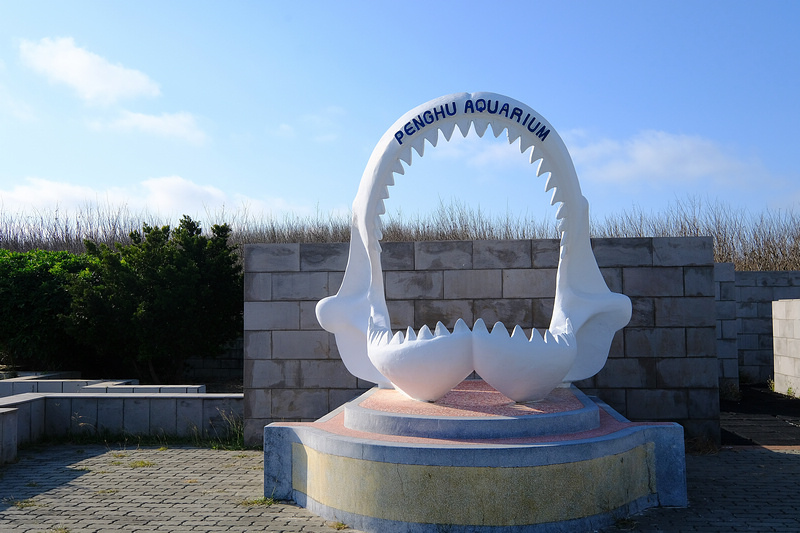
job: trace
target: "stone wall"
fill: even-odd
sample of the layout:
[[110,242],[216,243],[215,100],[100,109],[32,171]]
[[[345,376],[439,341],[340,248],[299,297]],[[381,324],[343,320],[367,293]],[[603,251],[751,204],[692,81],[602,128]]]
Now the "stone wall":
[[800,299],[793,300],[780,300],[772,303],[773,321],[774,365],[774,391],[792,396],[798,396],[800,392]]
[[735,272],[735,285],[737,305],[738,347],[739,371],[742,381],[764,383],[773,378],[774,369],[773,362],[773,349],[772,302],[785,299],[800,299],[800,272],[794,271],[784,272]]
[[[713,251],[711,238],[593,239],[598,264],[611,290],[629,295],[633,305],[633,321],[615,337],[607,365],[597,376],[576,384],[589,394],[595,394],[632,420],[671,420],[683,423],[689,437],[719,438],[719,399]],[[348,373],[338,354],[333,336],[320,328],[314,313],[316,301],[338,291],[347,261],[349,243],[328,244],[278,244],[248,245],[245,249],[244,351],[245,441],[258,445],[264,425],[274,421],[310,421],[322,416],[371,386]],[[552,310],[559,249],[558,240],[470,241],[384,243],[382,258],[387,300],[393,328],[434,326],[438,319],[451,328],[459,316],[469,323],[481,317],[489,324],[501,319],[507,326],[547,328]]]

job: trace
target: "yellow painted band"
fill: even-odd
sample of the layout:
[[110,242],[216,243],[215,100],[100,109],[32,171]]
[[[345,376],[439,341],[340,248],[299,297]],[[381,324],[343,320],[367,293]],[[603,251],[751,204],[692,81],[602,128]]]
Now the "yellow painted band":
[[294,489],[328,507],[359,515],[389,520],[422,523],[445,523],[457,525],[490,526],[526,525],[582,518],[610,511],[639,498],[656,492],[653,443],[644,444],[622,453],[571,463],[522,467],[468,467],[412,465],[377,462],[325,454],[294,442],[292,482]]

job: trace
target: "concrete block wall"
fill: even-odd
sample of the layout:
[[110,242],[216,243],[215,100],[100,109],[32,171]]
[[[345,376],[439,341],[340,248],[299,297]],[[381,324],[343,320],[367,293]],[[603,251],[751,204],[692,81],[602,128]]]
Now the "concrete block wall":
[[739,391],[739,370],[738,343],[739,327],[737,316],[736,272],[732,263],[717,263],[714,269],[716,325],[716,340],[719,371],[720,392],[722,398],[737,398]]
[[[633,318],[629,326],[615,336],[607,366],[595,377],[577,384],[633,420],[673,420],[682,423],[690,436],[719,440],[719,400],[713,252],[711,238],[593,239],[593,249],[610,290],[627,294],[633,302]],[[244,354],[245,442],[259,444],[264,425],[274,421],[305,421],[317,419],[371,386],[349,374],[341,361],[332,335],[319,328],[314,311],[317,300],[337,292],[347,263],[349,243],[328,244],[277,244],[247,245],[245,251]],[[559,250],[558,240],[511,241],[384,242],[382,255],[387,303],[394,328],[434,326],[439,319],[451,329],[459,317],[470,323],[481,317],[489,324],[501,319],[508,327],[547,328],[552,311]]]
[[130,393],[124,394],[102,393],[28,393],[0,398],[0,464],[14,460],[19,445],[37,441],[44,437],[71,434],[98,434],[161,435],[191,437],[196,435],[207,437],[223,436],[232,420],[241,419],[243,414],[243,394],[163,394]]
[[742,381],[764,383],[774,377],[772,307],[774,301],[786,299],[800,299],[800,272],[793,271],[783,272],[736,272],[735,286],[736,290],[738,338],[739,371]]
[[183,381],[190,383],[198,383],[241,382],[243,378],[243,340],[239,338],[228,344],[219,356],[212,358],[203,358],[197,357],[186,359],[185,368],[183,375]]
[[800,299],[780,300],[772,303],[774,355],[774,390],[780,393],[795,396],[800,395]]

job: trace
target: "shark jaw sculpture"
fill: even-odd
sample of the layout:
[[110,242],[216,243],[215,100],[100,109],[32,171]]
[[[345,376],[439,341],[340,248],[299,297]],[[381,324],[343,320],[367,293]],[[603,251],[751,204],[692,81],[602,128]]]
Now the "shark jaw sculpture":
[[[324,329],[335,334],[341,357],[348,370],[357,377],[385,387],[395,387],[414,399],[435,402],[475,370],[492,387],[519,403],[543,398],[558,385],[587,378],[602,370],[615,332],[629,323],[632,305],[626,296],[609,291],[592,252],[589,235],[588,201],[582,196],[577,176],[567,148],[552,126],[534,110],[520,102],[495,93],[459,93],[434,99],[406,113],[385,133],[371,155],[354,201],[348,263],[339,292],[318,302],[315,314]],[[448,142],[457,126],[464,137],[472,124],[481,138],[490,124],[496,138],[505,130],[510,144],[519,139],[521,154],[532,148],[530,162],[539,161],[536,175],[549,174],[544,191],[553,190],[551,205],[561,203],[556,215],[561,236],[554,309],[549,328],[542,336],[534,328],[529,339],[517,325],[510,337],[504,324],[497,322],[490,332],[480,318],[471,329],[460,318],[451,333],[440,321],[433,332],[425,325],[416,334],[411,328],[392,334],[385,298],[380,254],[381,220],[389,186],[394,185],[394,174],[405,174],[401,161],[412,164],[412,148],[422,157],[426,141],[436,147],[440,130]]]

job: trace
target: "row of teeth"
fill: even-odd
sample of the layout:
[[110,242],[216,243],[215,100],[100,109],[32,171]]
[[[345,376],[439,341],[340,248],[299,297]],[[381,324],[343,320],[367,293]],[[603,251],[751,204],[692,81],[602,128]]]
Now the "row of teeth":
[[411,141],[408,146],[401,151],[392,169],[381,188],[375,219],[377,231],[377,241],[381,241],[383,236],[380,216],[386,212],[384,200],[389,198],[388,187],[394,185],[394,174],[405,175],[405,169],[402,164],[401,159],[409,167],[412,161],[412,147],[422,158],[426,140],[435,148],[441,130],[446,140],[450,139],[457,125],[463,137],[467,136],[471,125],[473,125],[478,136],[482,138],[490,125],[494,135],[497,139],[504,130],[508,132],[508,140],[510,145],[519,139],[521,154],[531,147],[530,163],[540,162],[536,171],[537,177],[549,172],[545,187],[545,193],[553,189],[550,205],[561,203],[556,212],[557,230],[560,234],[565,231],[566,217],[564,199],[557,185],[558,179],[544,159],[537,156],[532,140],[525,141],[528,136],[523,137],[522,131],[513,126],[496,127],[485,119],[463,119],[454,123],[446,124],[441,128],[433,128]]
[[515,342],[541,344],[572,344],[571,340],[573,336],[570,321],[567,319],[567,332],[554,337],[549,330],[545,330],[544,335],[533,329],[529,338],[520,326],[516,325],[510,336],[502,322],[496,322],[490,333],[482,319],[477,319],[471,331],[463,319],[458,319],[451,333],[442,322],[437,322],[435,329],[431,331],[427,325],[423,325],[417,333],[409,326],[405,333],[397,331],[393,336],[390,329],[376,327],[371,316],[369,320],[368,337],[369,343],[376,346],[385,345],[394,345],[398,346],[409,343],[448,337],[452,335],[488,335],[493,338],[510,339]]

